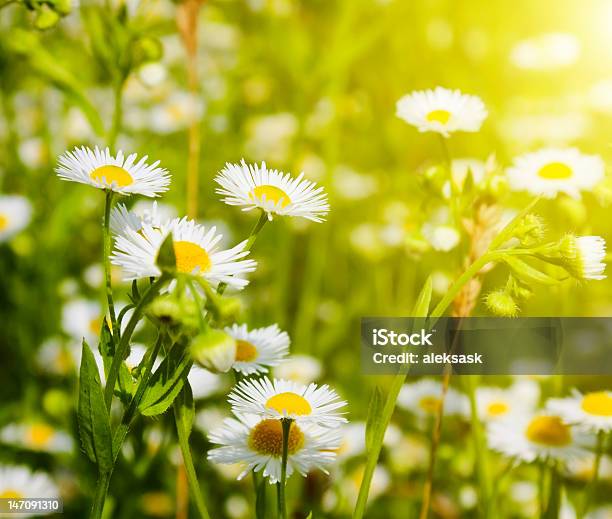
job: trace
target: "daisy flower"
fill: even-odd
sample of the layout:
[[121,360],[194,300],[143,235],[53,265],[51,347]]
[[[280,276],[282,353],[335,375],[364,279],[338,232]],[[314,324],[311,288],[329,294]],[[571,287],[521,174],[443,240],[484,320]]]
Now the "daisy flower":
[[467,398],[449,386],[444,401],[442,401],[443,387],[441,383],[433,380],[425,378],[411,384],[404,384],[400,391],[397,401],[397,405],[401,408],[411,412],[422,418],[435,416],[442,404],[444,404],[444,415],[467,415],[469,408],[469,404]]
[[82,299],[76,299],[66,303],[62,309],[62,328],[71,338],[80,343],[84,339],[90,344],[96,344],[102,328],[103,320],[103,313],[101,305],[97,301]]
[[246,324],[240,325],[235,324],[231,327],[224,328],[226,332],[235,339],[237,344],[236,353],[236,358],[233,369],[246,375],[257,373],[268,373],[268,367],[276,366],[288,355],[290,340],[288,334],[280,329],[276,324],[266,327],[255,329],[249,331]]
[[73,449],[73,442],[70,435],[52,426],[42,422],[34,422],[32,423],[15,423],[7,425],[0,430],[0,439],[3,443],[15,445],[29,450],[53,453],[70,453]]
[[417,127],[420,132],[436,132],[445,137],[449,137],[451,133],[456,131],[475,132],[479,130],[488,113],[484,104],[481,99],[475,96],[462,94],[459,90],[451,90],[441,87],[436,87],[435,90],[417,91],[410,93],[399,99],[396,105],[396,115],[407,123]]
[[[281,419],[267,418],[251,414],[236,414],[236,418],[226,419],[223,426],[209,434],[210,441],[221,446],[208,452],[208,460],[221,464],[241,464],[245,468],[237,478],[241,479],[251,471],[260,472],[269,479],[270,484],[281,481],[281,472],[283,437]],[[288,442],[287,477],[296,472],[304,476],[313,469],[319,469],[326,472],[325,467],[334,461],[336,457],[334,450],[340,445],[340,433],[333,429],[321,428],[314,424],[299,423],[294,421],[290,425]]]
[[296,178],[292,178],[290,174],[286,174],[273,169],[268,169],[264,161],[260,165],[247,165],[243,159],[240,164],[226,163],[225,167],[214,180],[222,187],[215,190],[219,194],[225,196],[222,201],[229,205],[243,206],[245,212],[258,207],[266,212],[270,221],[274,215],[302,217],[315,222],[322,222],[329,210],[328,199],[321,186],[317,188],[315,183],[304,179],[303,172]]
[[549,413],[539,413],[537,414],[527,414],[493,422],[488,425],[488,440],[491,448],[507,456],[517,458],[528,463],[538,460],[545,461],[551,459],[565,462],[586,456],[587,452],[577,444],[575,431],[558,415]]
[[572,275],[579,279],[590,280],[601,280],[606,278],[605,271],[606,265],[604,262],[606,255],[606,242],[601,236],[582,236],[578,237],[571,235],[567,235],[561,242],[561,248],[564,261],[564,265]]
[[216,227],[208,229],[185,217],[175,219],[167,224],[162,224],[161,228],[145,224],[138,232],[128,226],[116,239],[114,252],[111,258],[113,264],[122,267],[125,280],[131,280],[158,276],[162,273],[155,263],[160,248],[167,235],[172,233],[177,271],[186,274],[200,275],[210,282],[216,284],[222,282],[234,288],[241,289],[249,283],[239,275],[254,271],[257,263],[252,260],[240,260],[248,255],[250,251],[244,251],[245,241],[228,250],[217,250],[217,244],[223,237],[216,233]]
[[522,415],[528,412],[532,412],[535,408],[538,402],[540,392],[538,384],[533,381],[526,380],[515,383],[512,387],[507,388],[489,387],[483,386],[476,389],[476,399],[479,416],[483,421],[494,421],[506,418],[514,415],[518,413]]
[[319,379],[322,373],[322,369],[321,362],[317,359],[311,356],[305,355],[292,355],[275,368],[274,372],[276,377],[301,383],[307,385]]
[[561,416],[566,423],[577,426],[583,429],[595,432],[600,431],[608,432],[612,431],[612,392],[603,390],[584,394],[584,395],[574,389],[572,396],[567,398],[554,398],[547,401],[547,409]]
[[125,157],[122,151],[118,152],[116,157],[111,156],[109,149],[101,150],[97,147],[93,150],[84,146],[64,153],[60,158],[56,173],[61,179],[90,185],[102,189],[108,189],[124,195],[139,194],[150,197],[155,197],[168,190],[170,182],[170,174],[163,168],[158,167],[159,161],[150,165],[146,163],[148,157],[144,156],[137,162],[137,153]]
[[508,168],[506,172],[510,188],[516,191],[526,191],[534,195],[543,196],[547,198],[554,198],[561,192],[575,198],[580,198],[581,191],[590,191],[603,179],[605,170],[603,161],[599,156],[582,154],[578,149],[572,148],[563,149],[549,148],[526,154],[516,158],[512,167]]
[[[29,468],[22,466],[0,466],[0,499],[48,498],[53,499],[59,497],[59,490],[55,483],[51,480],[47,474],[40,472],[34,473]],[[19,517],[29,517],[40,514],[21,514],[20,512]]]
[[30,202],[24,197],[16,195],[0,195],[0,243],[5,242],[26,227],[30,223],[32,210]]
[[135,205],[133,210],[129,210],[124,204],[117,204],[112,210],[110,216],[110,227],[113,233],[117,235],[122,233],[126,229],[131,229],[138,232],[146,225],[157,228],[161,228],[162,224],[170,221],[174,216],[169,215],[175,212],[169,207],[155,201],[151,204],[144,205],[138,204]]
[[240,381],[230,394],[228,399],[235,413],[255,414],[265,418],[291,418],[299,424],[315,423],[320,426],[327,427],[335,427],[347,421],[338,410],[347,404],[340,399],[336,392],[326,385],[320,386],[313,384],[305,386],[295,382],[279,379],[260,378]]

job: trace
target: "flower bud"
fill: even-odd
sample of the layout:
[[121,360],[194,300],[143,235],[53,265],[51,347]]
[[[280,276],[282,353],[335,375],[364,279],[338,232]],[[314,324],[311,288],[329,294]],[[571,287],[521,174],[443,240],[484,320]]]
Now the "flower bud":
[[169,294],[165,294],[158,297],[149,305],[148,310],[151,314],[162,322],[162,323],[170,325],[177,324],[181,321],[182,311],[181,305],[175,296]]
[[577,237],[573,235],[567,235],[560,240],[558,244],[562,259],[562,266],[573,276],[579,279],[601,280],[606,278],[604,272],[606,266],[604,262],[606,254],[606,242],[601,236],[583,236]]
[[497,290],[489,293],[485,298],[485,303],[489,310],[496,315],[504,317],[514,317],[518,314],[519,309],[515,301],[510,294],[509,294],[504,290]]
[[517,225],[514,230],[514,237],[518,238],[523,245],[534,245],[539,243],[543,238],[545,230],[545,224],[543,219],[539,215],[528,213],[530,214],[525,215]]
[[210,328],[195,337],[191,342],[190,351],[193,358],[197,363],[206,369],[214,373],[223,372],[228,372],[231,368],[235,361],[237,344],[234,338],[220,330]]

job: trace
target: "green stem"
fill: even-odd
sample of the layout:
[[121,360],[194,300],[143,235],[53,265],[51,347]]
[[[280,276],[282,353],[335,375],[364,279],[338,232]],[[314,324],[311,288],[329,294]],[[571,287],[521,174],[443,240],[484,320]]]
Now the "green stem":
[[288,418],[281,418],[282,432],[282,449],[281,472],[281,480],[278,487],[278,499],[279,515],[280,519],[287,519],[286,494],[286,479],[287,471],[288,449],[290,430],[293,420]]
[[179,444],[181,450],[189,487],[197,509],[201,519],[211,519],[202,494],[200,488],[189,445],[189,437],[190,431],[188,431],[183,420],[179,419],[179,412],[178,403],[175,401],[174,407],[175,421],[177,429]]
[[596,489],[598,483],[601,461],[603,456],[605,439],[605,431],[599,430],[597,435],[597,439],[593,469],[593,477],[585,494],[585,497],[580,516],[582,519],[588,511],[591,505]]
[[104,219],[103,226],[103,262],[104,268],[106,296],[111,323],[112,334],[115,347],[120,337],[120,330],[117,322],[113,297],[111,274],[111,266],[110,262],[111,248],[110,218],[113,196],[113,191],[109,189],[106,191]]
[[[268,216],[266,212],[262,210],[259,218],[248,237],[243,251],[250,251],[256,240],[259,233],[267,222],[269,221]],[[220,282],[217,288],[217,293],[222,295],[227,287],[226,283]]]
[[266,513],[266,480],[264,477],[260,477],[258,473],[253,470],[252,472],[253,484],[256,498],[255,501],[255,513],[256,519],[265,519]]
[[164,284],[167,282],[170,276],[164,273],[152,284],[151,284],[136,306],[116,349],[108,374],[104,393],[106,408],[110,410],[114,389],[117,379],[121,363],[126,356],[132,334],[146,307],[159,293]]
[[101,519],[110,481],[110,473],[100,473],[97,481],[95,493],[93,502],[89,517],[89,519]]

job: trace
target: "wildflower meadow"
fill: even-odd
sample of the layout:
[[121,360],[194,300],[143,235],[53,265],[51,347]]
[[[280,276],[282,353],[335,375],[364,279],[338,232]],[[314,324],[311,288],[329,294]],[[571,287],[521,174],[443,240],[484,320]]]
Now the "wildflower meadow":
[[[416,349],[431,345],[427,334],[443,318],[491,317],[499,324],[532,317],[602,319],[612,315],[608,244],[612,237],[612,54],[612,5],[604,0],[487,2],[475,0],[0,0],[0,517],[267,519],[612,519],[612,326],[602,338],[584,331],[576,341],[583,356],[604,347],[604,359],[549,372],[534,362],[506,372],[462,374],[445,362],[438,374],[420,374],[401,367],[388,374],[370,374],[363,366],[363,318],[409,317],[429,324],[411,339]],[[498,347],[500,358],[512,355],[513,347]]]

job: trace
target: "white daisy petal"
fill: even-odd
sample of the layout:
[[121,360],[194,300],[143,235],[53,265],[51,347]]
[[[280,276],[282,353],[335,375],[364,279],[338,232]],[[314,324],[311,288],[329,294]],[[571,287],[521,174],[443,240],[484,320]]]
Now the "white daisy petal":
[[97,147],[93,149],[82,147],[64,153],[60,158],[55,172],[61,179],[90,185],[102,189],[108,189],[124,195],[139,194],[150,197],[155,197],[168,190],[170,182],[170,174],[163,168],[158,167],[159,161],[150,165],[146,163],[148,157],[144,156],[136,163],[137,155],[133,153],[124,159],[123,151],[119,151],[116,157],[111,156],[109,148],[101,150]]
[[584,394],[584,395],[575,390],[570,398],[556,398],[548,400],[547,407],[550,411],[556,413],[560,416],[569,424],[577,426],[578,428],[593,432],[601,431],[608,432],[612,431],[612,392],[603,390]]
[[269,367],[277,366],[288,354],[290,341],[288,334],[280,329],[276,324],[270,326],[249,331],[246,324],[239,325],[235,324],[231,327],[227,327],[225,331],[237,341],[236,360],[233,369],[246,375],[257,373],[267,373]]
[[275,379],[262,378],[242,380],[230,394],[228,399],[235,413],[255,414],[263,417],[278,418],[288,417],[293,419],[300,424],[314,423],[324,427],[336,427],[347,421],[338,410],[347,404],[340,399],[336,392],[326,385],[320,386],[313,384],[306,386],[292,381]]
[[459,90],[451,90],[437,86],[435,90],[417,91],[410,93],[399,99],[396,105],[396,115],[409,124],[413,125],[421,132],[435,132],[447,137],[452,133],[456,131],[475,132],[479,130],[488,113],[484,104],[481,99],[475,96],[462,94]]
[[248,165],[243,159],[240,164],[227,163],[225,167],[214,180],[221,186],[215,192],[226,197],[222,201],[229,205],[243,206],[245,211],[259,208],[266,212],[271,220],[273,215],[302,217],[315,222],[323,221],[330,207],[322,187],[316,187],[315,183],[304,179],[302,172],[297,178],[293,178],[288,174],[272,169],[268,169],[265,162],[260,165]]
[[30,202],[24,197],[17,195],[0,195],[0,243],[6,241],[25,228],[30,223],[32,210]]
[[[59,490],[57,486],[50,478],[47,474],[40,472],[32,472],[28,467],[22,466],[6,466],[0,466],[0,496],[4,498],[20,499],[31,498],[44,498],[55,499],[59,498]],[[33,514],[25,512],[17,514],[20,517],[28,517],[39,516],[39,513]]]
[[559,149],[555,148],[547,148],[515,158],[513,166],[507,169],[506,173],[511,190],[526,191],[534,195],[553,198],[562,193],[579,199],[582,191],[590,191],[603,179],[605,171],[604,163],[599,156],[582,154],[578,149],[574,148]]

